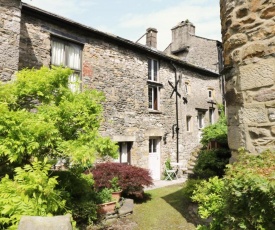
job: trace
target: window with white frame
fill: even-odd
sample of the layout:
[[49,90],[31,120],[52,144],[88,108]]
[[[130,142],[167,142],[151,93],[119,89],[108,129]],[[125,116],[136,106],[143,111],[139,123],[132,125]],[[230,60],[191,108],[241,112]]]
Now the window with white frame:
[[198,128],[201,129],[204,127],[204,113],[199,111],[198,114]]
[[157,60],[153,59],[149,59],[148,62],[148,80],[157,82],[158,80],[158,72],[159,64]]
[[185,82],[184,86],[184,90],[186,95],[190,94],[190,83],[189,82]]
[[192,130],[192,122],[191,124],[192,120],[192,117],[190,116],[186,116],[186,130],[187,132],[191,132]]
[[156,153],[158,151],[158,147],[159,139],[155,138],[150,138],[149,141],[149,153]]
[[69,77],[69,88],[74,92],[76,92],[80,90],[80,84],[81,68],[81,64],[82,46],[68,41],[56,38],[52,38],[51,49],[51,64],[54,65],[58,65],[56,66],[62,65],[69,68],[73,70],[73,74]]
[[214,123],[214,108],[209,108],[209,123],[212,124]]
[[214,98],[214,90],[212,88],[208,88],[207,93],[208,91],[208,99],[213,100]]
[[157,60],[153,59],[149,59],[148,62],[148,104],[148,108],[151,110],[159,110],[159,101],[160,89],[161,85],[159,82],[159,76],[158,72],[159,68],[159,63]]
[[118,143],[119,147],[119,154],[118,159],[115,160],[116,162],[123,163],[131,164],[131,147],[132,149],[133,142],[120,142]]

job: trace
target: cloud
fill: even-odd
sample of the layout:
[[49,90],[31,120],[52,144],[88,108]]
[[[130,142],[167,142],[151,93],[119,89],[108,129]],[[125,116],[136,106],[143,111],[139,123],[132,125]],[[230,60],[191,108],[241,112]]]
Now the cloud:
[[152,12],[145,14],[128,14],[121,18],[119,25],[122,29],[131,30],[143,28],[144,32],[146,28],[151,27],[155,27],[158,31],[158,48],[161,50],[165,49],[171,41],[171,29],[175,26],[180,22],[187,19],[193,23],[196,27],[196,35],[217,40],[220,40],[220,32],[219,9],[219,3],[213,4],[218,1],[196,0],[191,1],[184,1],[176,5],[157,11]]
[[71,19],[76,19],[78,15],[81,15],[85,13],[88,13],[90,8],[97,4],[97,0],[80,0],[82,1],[76,0],[54,0],[56,1],[50,0],[21,0],[24,2],[31,5],[35,6],[39,8],[61,16],[67,17]]

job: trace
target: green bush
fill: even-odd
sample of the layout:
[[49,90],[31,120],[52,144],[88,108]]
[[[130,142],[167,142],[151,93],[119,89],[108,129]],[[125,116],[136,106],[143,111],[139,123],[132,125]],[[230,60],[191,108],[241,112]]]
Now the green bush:
[[225,176],[223,179],[213,178],[199,186],[194,195],[193,200],[199,203],[199,212],[202,217],[205,218],[212,216],[213,220],[208,228],[204,227],[203,229],[211,229],[215,230],[226,229],[230,230],[233,229],[249,229],[247,230],[259,229],[266,230],[275,229],[275,165],[275,154],[269,151],[267,151],[259,155],[255,155],[244,153],[240,154],[238,161],[232,165],[229,165]]
[[193,177],[203,179],[205,179],[216,176],[221,177],[224,175],[226,166],[229,162],[229,158],[231,157],[231,154],[229,149],[219,148],[220,149],[205,150],[201,150],[199,153],[197,161],[193,171],[194,173]]
[[184,185],[183,190],[183,195],[187,200],[191,202],[192,200],[193,192],[196,190],[197,186],[204,180],[196,179],[188,179]]
[[92,178],[91,174],[88,175],[78,172],[79,168],[75,168],[77,169],[72,169],[68,171],[53,171],[51,176],[58,176],[58,184],[57,188],[62,191],[63,191],[62,195],[67,201],[66,206],[68,210],[71,210],[72,216],[76,222],[78,226],[83,225],[87,225],[91,224],[97,220],[97,208],[98,198],[97,194],[94,189],[94,181]]
[[214,124],[212,124],[206,127],[202,130],[202,136],[201,143],[202,143],[204,147],[206,147],[210,141],[214,140],[220,144],[221,146],[226,148],[228,147],[227,140],[227,122],[226,118],[224,114],[223,106],[219,106],[222,111],[221,112],[219,120]]
[[57,183],[56,177],[49,178],[48,173],[51,166],[48,164],[46,159],[42,163],[35,158],[32,165],[25,165],[24,168],[16,168],[14,179],[12,180],[7,176],[2,179],[0,185],[0,205],[1,209],[0,214],[0,229],[16,229],[22,215],[39,216],[47,216],[57,214],[63,214],[65,211],[65,201],[61,197],[61,192],[55,189]]

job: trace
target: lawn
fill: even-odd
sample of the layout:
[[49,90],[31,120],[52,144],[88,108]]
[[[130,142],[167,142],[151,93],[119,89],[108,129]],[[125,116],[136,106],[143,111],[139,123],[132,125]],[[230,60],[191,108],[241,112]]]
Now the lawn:
[[182,185],[175,185],[152,190],[146,192],[150,198],[145,202],[139,203],[134,205],[134,211],[132,215],[128,217],[129,219],[137,224],[134,230],[145,230],[155,229],[159,230],[164,229],[175,229],[194,230],[195,226],[189,214],[188,209],[187,203],[183,197]]

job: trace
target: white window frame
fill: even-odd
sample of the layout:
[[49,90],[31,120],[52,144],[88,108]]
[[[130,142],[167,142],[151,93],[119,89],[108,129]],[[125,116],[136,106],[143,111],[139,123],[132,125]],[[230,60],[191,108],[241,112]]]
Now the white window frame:
[[159,64],[158,60],[154,59],[148,59],[148,80],[151,81],[158,82],[159,80]]
[[185,94],[188,95],[191,93],[191,87],[189,82],[185,82],[184,87]]
[[199,111],[198,114],[198,128],[200,129],[204,128],[204,116],[205,114],[204,113]]
[[[81,87],[80,80],[81,82],[82,64],[82,51],[83,47],[79,44],[74,43],[66,40],[54,37],[51,40],[51,64],[54,65],[58,66],[63,65],[61,66],[67,67],[73,70],[73,74],[69,77],[68,81],[69,83],[68,87],[70,88],[72,92],[76,92],[80,91]],[[55,54],[60,55],[59,60],[58,58]],[[68,58],[71,53],[71,59]]]
[[159,110],[159,94],[160,94],[159,92],[160,90],[158,86],[149,85],[148,88],[148,108],[151,110]]

